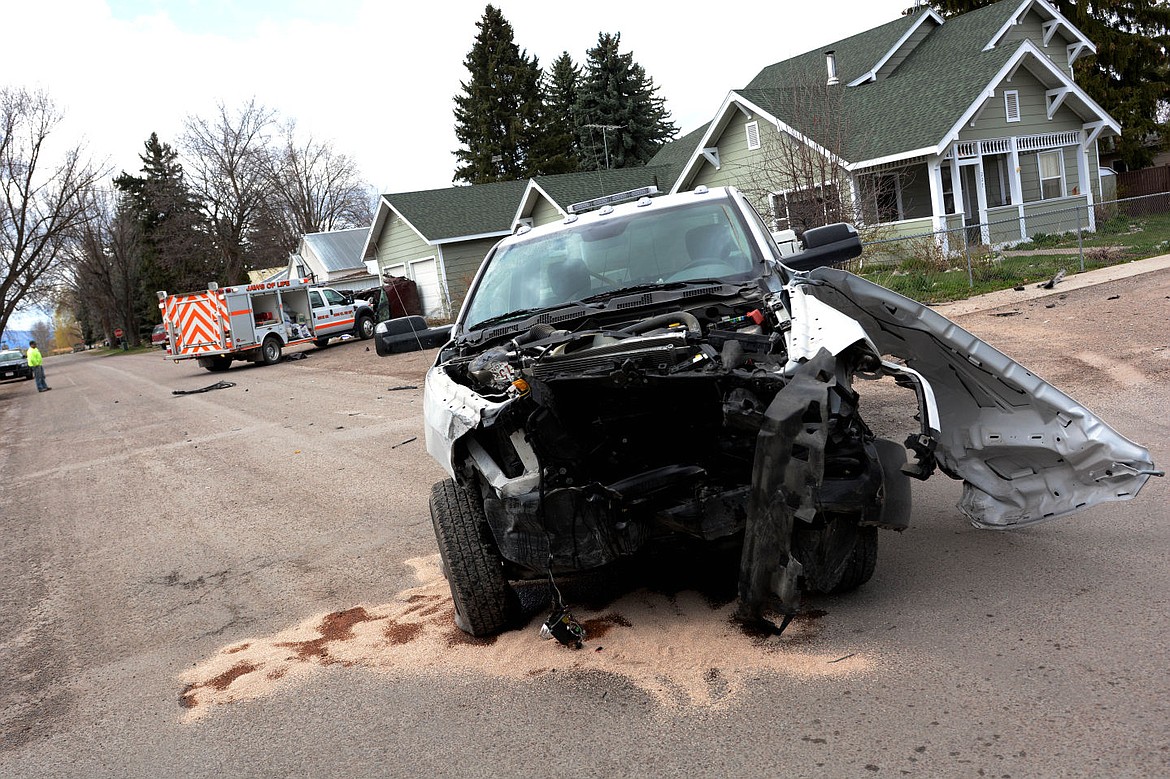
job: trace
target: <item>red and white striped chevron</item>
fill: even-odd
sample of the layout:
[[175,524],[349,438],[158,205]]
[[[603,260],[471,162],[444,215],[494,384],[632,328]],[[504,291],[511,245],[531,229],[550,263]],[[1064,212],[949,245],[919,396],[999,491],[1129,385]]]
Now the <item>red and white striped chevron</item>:
[[186,295],[172,295],[167,300],[166,317],[176,327],[178,354],[190,355],[230,349],[230,339],[225,332],[228,317],[225,297],[223,291],[208,291]]

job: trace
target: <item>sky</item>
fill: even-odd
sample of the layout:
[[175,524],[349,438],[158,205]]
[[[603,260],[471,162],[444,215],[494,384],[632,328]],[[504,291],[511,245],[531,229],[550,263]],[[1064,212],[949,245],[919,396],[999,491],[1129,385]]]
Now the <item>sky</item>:
[[[65,116],[56,140],[61,147],[83,141],[91,157],[114,173],[139,171],[143,144],[152,131],[176,147],[186,116],[213,117],[221,101],[230,110],[253,100],[297,122],[298,130],[353,158],[366,181],[381,194],[451,186],[454,169],[453,99],[469,74],[462,62],[473,44],[486,4],[483,0],[121,0],[0,0],[0,86],[44,89]],[[513,26],[516,43],[546,66],[566,50],[579,65],[602,32],[621,34],[621,51],[630,53],[653,80],[682,134],[709,122],[729,91],[742,87],[764,66],[898,18],[915,0],[820,0],[816,2],[729,0],[711,4],[595,0],[585,3],[550,3],[545,0],[497,0],[494,4]]]
[[[0,48],[0,85],[44,88],[66,115],[61,140],[86,138],[90,152],[116,170],[138,171],[143,143],[152,131],[174,145],[187,115],[213,116],[220,100],[231,109],[252,99],[296,121],[299,129],[355,159],[368,182],[381,193],[448,187],[454,170],[453,98],[468,74],[463,62],[474,41],[486,3],[481,0],[432,0],[425,2],[357,0],[0,0],[0,26],[7,30]],[[657,84],[676,125],[685,133],[710,120],[729,91],[744,86],[763,66],[897,18],[914,0],[823,0],[816,2],[733,0],[703,4],[598,0],[573,4],[531,0],[495,0],[514,30],[516,43],[546,66],[565,50],[580,64],[600,32],[621,33],[622,52],[630,52]]]

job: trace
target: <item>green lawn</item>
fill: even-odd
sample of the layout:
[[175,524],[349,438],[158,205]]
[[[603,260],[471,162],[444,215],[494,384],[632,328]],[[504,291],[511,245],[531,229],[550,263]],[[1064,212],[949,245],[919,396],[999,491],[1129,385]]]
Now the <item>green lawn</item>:
[[[1018,245],[1008,252],[991,251],[981,246],[970,247],[971,270],[969,275],[965,252],[945,258],[930,236],[874,245],[863,257],[847,266],[848,270],[918,301],[928,303],[946,302],[987,292],[1046,281],[1063,269],[1068,275],[1081,271],[1081,260],[1076,233],[1062,236],[1035,235],[1030,242]],[[1170,253],[1170,214],[1130,217],[1120,214],[1099,224],[1097,233],[1082,233],[1085,271]],[[1018,255],[1014,251],[1036,251],[1036,254]]]

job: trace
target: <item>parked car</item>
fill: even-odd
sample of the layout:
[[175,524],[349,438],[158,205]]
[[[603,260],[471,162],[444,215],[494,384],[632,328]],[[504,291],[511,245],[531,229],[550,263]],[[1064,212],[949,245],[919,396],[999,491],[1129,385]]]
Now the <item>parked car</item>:
[[[840,593],[862,586],[875,571],[879,529],[904,530],[911,523],[911,478],[926,479],[937,471],[964,482],[959,509],[976,528],[1013,529],[1061,517],[1105,501],[1130,500],[1156,471],[1148,451],[1117,433],[1080,404],[942,316],[905,297],[831,266],[861,252],[857,233],[844,223],[805,231],[799,252],[786,257],[741,192],[701,187],[691,192],[602,207],[506,237],[487,255],[470,287],[449,341],[426,376],[424,402],[426,447],[449,475],[432,489],[430,510],[460,629],[477,636],[512,627],[519,613],[513,580],[548,578],[605,566],[672,535],[741,546],[737,618],[777,631],[797,612],[802,592]],[[889,377],[912,393],[917,414],[905,421],[912,434],[902,443],[876,437],[861,417],[855,377]]]
[[18,350],[2,350],[0,354],[0,379],[21,378],[32,379],[32,371],[29,367],[25,356]]
[[154,326],[150,339],[152,347],[157,347],[161,349],[167,349],[168,338],[165,326],[161,323]]

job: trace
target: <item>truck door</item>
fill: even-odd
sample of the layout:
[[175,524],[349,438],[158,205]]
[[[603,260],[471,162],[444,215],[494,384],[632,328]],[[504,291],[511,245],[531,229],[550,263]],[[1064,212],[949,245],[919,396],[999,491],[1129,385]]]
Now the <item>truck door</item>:
[[167,319],[171,322],[173,336],[172,355],[196,356],[202,353],[223,351],[228,346],[224,331],[227,323],[226,303],[221,291],[209,291],[205,292],[173,296],[168,299]]
[[334,290],[327,288],[309,291],[310,303],[312,307],[314,330],[317,336],[339,335],[352,330],[354,323],[354,306],[345,301],[344,297]]
[[245,292],[227,293],[226,300],[231,332],[236,348],[256,343],[254,318],[250,295]]

